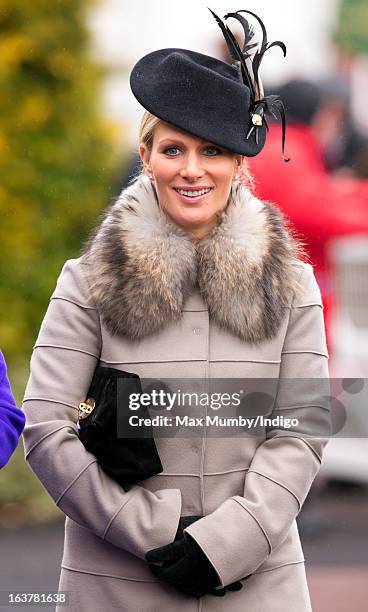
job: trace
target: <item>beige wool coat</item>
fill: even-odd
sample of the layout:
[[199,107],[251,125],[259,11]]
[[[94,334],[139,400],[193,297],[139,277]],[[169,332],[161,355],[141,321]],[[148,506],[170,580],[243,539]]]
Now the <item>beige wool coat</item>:
[[[230,203],[210,236],[196,242],[174,225],[159,207],[150,180],[141,176],[111,207],[80,258],[68,261],[64,266],[40,330],[31,361],[31,373],[23,401],[28,423],[24,435],[26,459],[66,518],[60,589],[70,592],[70,612],[158,611],[307,612],[311,610],[301,545],[295,520],[320,466],[324,439],[307,437],[305,430],[328,420],[328,409],[311,385],[301,385],[295,397],[282,392],[286,379],[326,379],[328,375],[321,297],[310,265],[298,260],[293,241],[275,207],[258,200],[240,184],[233,188]],[[213,379],[220,378],[265,379],[278,379],[278,400],[272,414],[303,417],[291,436],[278,427],[264,429],[255,437],[224,438],[204,436],[156,439],[164,471],[126,491],[103,472],[94,456],[87,452],[77,436],[78,403],[85,399],[96,364],[137,373],[140,377]],[[250,575],[239,592],[227,592],[223,599],[208,595],[199,599],[187,596],[156,580],[144,559],[146,551],[173,542],[180,515],[204,516],[187,529],[213,563],[223,586]]]

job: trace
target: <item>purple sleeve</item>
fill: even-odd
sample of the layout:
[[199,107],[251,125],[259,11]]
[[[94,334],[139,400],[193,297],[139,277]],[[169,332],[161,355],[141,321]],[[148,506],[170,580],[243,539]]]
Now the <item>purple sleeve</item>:
[[4,467],[17,446],[19,438],[23,430],[25,423],[25,415],[21,410],[17,408],[14,397],[12,393],[10,383],[7,374],[5,361],[3,355],[0,350],[0,468]]

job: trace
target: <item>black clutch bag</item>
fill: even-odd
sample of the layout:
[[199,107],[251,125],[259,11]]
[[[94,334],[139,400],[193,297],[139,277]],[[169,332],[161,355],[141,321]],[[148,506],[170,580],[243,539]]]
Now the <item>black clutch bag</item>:
[[[118,422],[124,427],[129,416],[129,396],[131,392],[142,393],[141,383],[138,375],[120,370],[98,366],[95,371],[85,402],[79,403],[79,417],[78,426],[80,439],[88,451],[95,455],[103,470],[126,490],[135,483],[160,473],[163,469],[150,426],[145,425],[134,432],[135,437],[118,437]],[[132,414],[146,419],[150,416],[147,408],[143,406]]]

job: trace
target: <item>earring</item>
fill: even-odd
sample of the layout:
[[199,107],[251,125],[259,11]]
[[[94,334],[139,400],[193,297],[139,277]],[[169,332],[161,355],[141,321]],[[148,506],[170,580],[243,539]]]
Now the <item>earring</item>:
[[149,179],[152,181],[154,180],[153,178],[153,174],[151,169],[150,168],[146,170],[146,173]]

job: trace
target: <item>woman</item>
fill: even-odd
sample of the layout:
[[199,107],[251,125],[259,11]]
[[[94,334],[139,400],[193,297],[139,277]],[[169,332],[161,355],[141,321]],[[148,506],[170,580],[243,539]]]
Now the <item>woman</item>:
[[17,408],[11,389],[10,383],[7,374],[5,359],[0,350],[0,469],[6,465],[17,446],[19,438],[23,430],[25,422],[25,417],[23,412]]
[[[239,64],[231,66],[204,55],[180,49],[165,49],[147,55],[138,62],[131,75],[132,92],[146,109],[140,136],[144,172],[118,199],[90,240],[82,257],[65,263],[36,343],[24,402],[29,424],[24,435],[28,462],[67,517],[60,589],[70,593],[70,610],[109,611],[207,610],[307,612],[310,606],[302,553],[295,519],[320,465],[323,439],[304,439],[309,423],[324,422],[327,414],[313,385],[301,386],[296,400],[288,395],[285,379],[327,378],[327,359],[320,294],[311,267],[298,259],[296,246],[275,207],[257,200],[241,182],[245,157],[258,154],[267,137],[263,117],[265,107]],[[164,471],[125,490],[107,476],[78,439],[76,406],[85,399],[96,364],[136,373],[142,378],[192,378],[206,382],[215,378],[274,379],[278,383],[277,415],[300,415],[306,420],[287,433],[278,427],[263,429],[257,437],[215,438],[204,435],[190,438],[157,438],[156,443]]]

